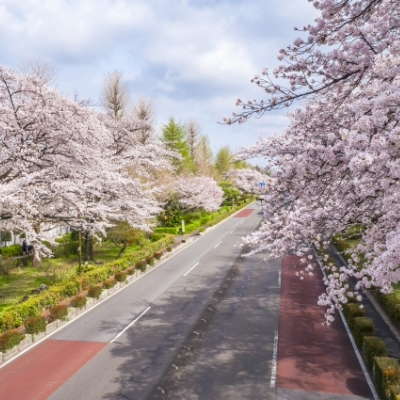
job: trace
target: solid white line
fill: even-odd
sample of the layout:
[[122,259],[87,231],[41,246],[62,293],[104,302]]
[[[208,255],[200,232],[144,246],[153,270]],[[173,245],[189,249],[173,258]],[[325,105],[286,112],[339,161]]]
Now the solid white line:
[[194,266],[189,269],[183,276],[185,276],[200,263],[198,261]]
[[281,271],[279,271],[278,284],[279,287],[281,287]]
[[221,241],[213,248],[215,249],[223,242]]
[[119,333],[109,342],[112,343],[116,341],[123,333],[137,322],[151,307],[149,307],[143,311],[140,315],[129,324]]
[[278,331],[275,331],[274,337],[273,352],[272,364],[271,375],[270,386],[271,388],[276,386],[277,366],[278,343]]

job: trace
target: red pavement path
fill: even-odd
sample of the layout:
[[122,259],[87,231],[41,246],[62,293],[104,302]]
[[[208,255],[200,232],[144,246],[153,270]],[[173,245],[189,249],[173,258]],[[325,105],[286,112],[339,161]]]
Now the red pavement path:
[[329,327],[323,326],[324,316],[324,308],[317,306],[318,295],[324,292],[324,285],[322,279],[322,273],[318,267],[314,269],[314,275],[302,281],[294,274],[299,268],[299,257],[292,255],[284,257],[282,264],[280,320],[278,358],[278,376],[277,385],[278,389],[288,389],[298,391],[360,396],[371,399],[371,393],[344,327],[339,315],[337,315],[334,323]]
[[237,218],[245,218],[251,215],[252,214],[254,210],[252,209],[247,209],[243,210],[234,216]]
[[0,400],[45,400],[59,387],[65,382],[102,349],[108,344],[106,343],[66,341],[58,341],[49,339],[42,343],[0,370]]

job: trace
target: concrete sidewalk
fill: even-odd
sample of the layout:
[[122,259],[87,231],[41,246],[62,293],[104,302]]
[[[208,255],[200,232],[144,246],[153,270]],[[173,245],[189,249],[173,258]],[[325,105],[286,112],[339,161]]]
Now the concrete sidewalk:
[[296,275],[296,271],[300,271],[300,257],[293,255],[287,255],[282,262],[280,323],[279,331],[277,400],[356,400],[373,399],[373,397],[339,315],[337,314],[334,322],[330,327],[323,326],[325,309],[317,305],[318,296],[325,291],[320,268],[315,268],[312,276],[308,276],[302,281]]

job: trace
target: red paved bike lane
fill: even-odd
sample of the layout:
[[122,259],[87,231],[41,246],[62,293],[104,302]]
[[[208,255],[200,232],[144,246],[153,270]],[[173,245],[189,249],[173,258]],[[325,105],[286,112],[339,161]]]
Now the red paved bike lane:
[[49,340],[43,342],[18,358],[9,364],[0,369],[0,400],[45,400],[59,387],[65,382],[102,349],[107,345],[107,343],[87,342],[67,341]]
[[278,377],[277,382],[278,400],[314,400],[334,400],[373,399],[372,395],[339,315],[337,315],[333,324],[329,327],[323,326],[325,310],[317,305],[318,296],[323,292],[325,287],[322,280],[322,273],[318,266],[314,271],[314,275],[303,280],[296,276],[296,270],[300,270],[300,257],[293,255],[285,256],[282,263],[280,321],[278,355]]

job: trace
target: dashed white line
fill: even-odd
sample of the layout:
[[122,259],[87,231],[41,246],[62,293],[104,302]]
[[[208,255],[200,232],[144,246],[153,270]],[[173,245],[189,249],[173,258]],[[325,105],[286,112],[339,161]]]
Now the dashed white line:
[[281,287],[281,271],[279,271],[278,283],[278,287]]
[[215,249],[223,242],[221,241],[213,248]]
[[243,223],[244,221],[243,219],[239,224],[239,225]]
[[198,261],[194,266],[189,269],[183,276],[185,276],[200,263]]
[[236,228],[234,229],[230,232],[230,234],[234,232]]
[[277,366],[278,343],[278,331],[275,331],[274,337],[273,352],[272,366],[271,375],[270,386],[271,388],[276,386]]
[[148,307],[135,319],[129,324],[119,333],[115,336],[114,337],[110,342],[111,343],[115,342],[123,333],[137,322],[151,307]]

